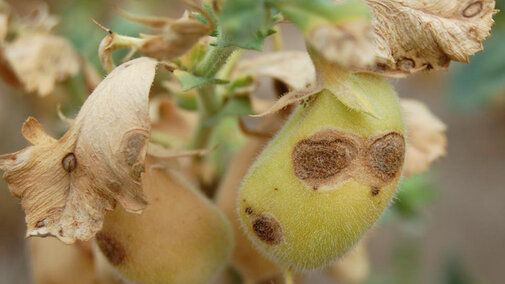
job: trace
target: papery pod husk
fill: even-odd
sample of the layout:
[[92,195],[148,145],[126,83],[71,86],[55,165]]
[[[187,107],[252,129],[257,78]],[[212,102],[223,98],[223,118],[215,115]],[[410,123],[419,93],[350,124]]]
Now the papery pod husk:
[[119,208],[106,215],[103,228],[96,236],[97,245],[112,267],[126,279],[140,284],[147,283],[151,284],[162,283],[184,284],[188,283],[201,284],[210,282],[224,266],[232,252],[233,242],[233,234],[229,223],[225,216],[208,200],[200,193],[187,184],[179,173],[148,162],[146,166],[146,171],[142,177],[142,183],[149,205],[141,215],[132,215]]

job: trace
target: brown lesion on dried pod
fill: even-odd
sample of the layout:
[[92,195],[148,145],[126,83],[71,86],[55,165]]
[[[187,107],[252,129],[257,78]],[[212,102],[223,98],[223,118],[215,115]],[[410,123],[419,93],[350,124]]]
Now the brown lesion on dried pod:
[[103,232],[98,232],[96,235],[96,241],[98,246],[104,255],[112,265],[116,266],[120,265],[124,263],[126,259],[126,251],[123,245],[114,238],[108,234]]
[[483,9],[483,4],[481,1],[477,1],[473,3],[472,3],[465,8],[462,13],[463,16],[467,18],[470,18],[478,15]]
[[142,162],[142,158],[145,154],[148,140],[148,137],[144,133],[140,133],[135,131],[127,134],[126,138],[122,147],[122,154],[128,166],[130,166],[132,171],[133,176],[138,180],[141,176],[141,174],[145,169],[144,165]]
[[252,227],[254,232],[259,239],[266,243],[270,245],[276,245],[280,244],[283,240],[283,234],[281,226],[277,219],[271,215],[267,213],[261,213],[252,223]]
[[358,154],[359,144],[358,139],[346,134],[333,130],[322,130],[306,139],[302,140],[296,144],[292,153],[293,168],[296,176],[300,179],[307,183],[313,188],[317,190],[319,186],[325,185],[336,181],[343,171],[347,171],[355,158]]
[[409,72],[414,69],[415,69],[416,65],[415,61],[413,59],[407,58],[403,58],[397,62],[397,68],[405,72]]
[[367,159],[367,165],[373,175],[384,181],[389,181],[398,175],[402,170],[405,154],[405,140],[402,134],[395,132],[391,132],[374,139],[368,148]]
[[72,153],[68,153],[62,160],[62,166],[65,171],[69,173],[73,172],[77,167],[77,159],[74,153],[70,152]]

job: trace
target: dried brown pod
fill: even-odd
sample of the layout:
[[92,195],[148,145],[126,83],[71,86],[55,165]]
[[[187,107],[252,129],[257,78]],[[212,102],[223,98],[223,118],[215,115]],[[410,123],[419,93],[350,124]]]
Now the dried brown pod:
[[156,61],[148,58],[139,58],[126,63],[117,68],[101,82],[82,107],[73,124],[61,139],[57,140],[46,134],[42,126],[33,118],[29,118],[24,124],[22,130],[23,135],[32,145],[18,152],[0,156],[0,169],[5,170],[4,177],[13,195],[20,198],[26,214],[27,236],[54,236],[66,243],[72,243],[76,240],[89,240],[102,227],[103,217],[106,210],[112,210],[118,201],[128,212],[140,212],[146,205],[139,180],[144,169],[144,162],[150,130],[150,124],[148,114],[148,95],[155,73]]
[[103,229],[96,235],[96,243],[110,265],[126,279],[135,283],[143,283],[202,284],[209,283],[225,265],[231,253],[233,245],[233,239],[231,227],[225,216],[208,200],[199,192],[190,186],[177,171],[150,162],[146,164],[147,169],[142,178],[142,183],[149,205],[141,215],[132,215],[119,208],[106,215]]
[[262,55],[241,61],[234,70],[232,76],[237,77],[248,75],[259,77],[262,76],[270,77],[280,81],[285,84],[291,89],[304,89],[315,82],[315,72],[314,67],[309,57],[305,52],[297,51],[279,51],[277,52],[263,53]]
[[199,20],[191,13],[186,11],[181,18],[175,19],[160,17],[140,17],[132,15],[120,9],[116,9],[118,13],[127,19],[136,22],[158,29],[160,33],[154,34],[140,34],[139,38],[124,36],[116,33],[104,27],[97,23],[98,26],[109,34],[101,41],[99,49],[99,56],[104,67],[108,71],[112,70],[114,66],[111,55],[112,50],[123,48],[130,48],[131,52],[127,57],[138,51],[144,55],[162,60],[170,60],[182,56],[192,48],[202,38],[209,34],[214,28],[214,24],[212,18],[198,5],[187,0],[186,3],[199,12],[207,19],[208,25]]
[[7,64],[4,68],[12,70],[15,75],[17,80],[21,82],[25,90],[29,92],[36,92],[41,96],[45,96],[51,93],[54,89],[56,83],[68,78],[76,75],[79,70],[79,59],[76,52],[68,41],[64,38],[46,33],[30,33],[19,37],[11,42],[5,44],[3,51],[3,56]]
[[482,49],[482,43],[490,34],[490,29],[494,22],[492,16],[496,13],[494,0],[406,0],[365,0],[375,16],[372,21],[374,33],[376,65],[370,70],[387,76],[404,76],[420,70],[446,70],[452,60],[468,63],[469,57]]
[[407,176],[422,173],[428,170],[433,162],[446,154],[447,140],[445,135],[446,125],[441,121],[422,103],[418,101],[410,99],[402,99],[401,102],[408,132],[406,157],[404,174]]

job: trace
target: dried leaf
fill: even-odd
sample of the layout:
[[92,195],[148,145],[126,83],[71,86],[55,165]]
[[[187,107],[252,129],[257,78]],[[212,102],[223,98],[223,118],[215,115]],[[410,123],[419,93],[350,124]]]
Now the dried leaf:
[[76,75],[79,70],[79,60],[77,54],[69,42],[64,38],[44,33],[30,33],[17,38],[12,42],[5,44],[4,55],[6,60],[18,79],[23,85],[26,91],[31,92],[36,92],[42,96],[47,95],[53,91],[55,83]]
[[[150,101],[149,110],[152,129],[170,137],[171,141],[170,145],[176,147],[184,147],[191,140],[193,132],[198,122],[198,114],[195,112],[191,112],[177,107],[176,103],[174,99],[159,96],[151,99]],[[154,138],[152,134],[151,139]]]
[[310,88],[292,91],[288,93],[283,96],[278,100],[266,111],[262,113],[254,115],[249,115],[252,117],[261,117],[275,113],[287,106],[294,103],[309,97],[321,91],[321,87],[313,87],[315,88]]
[[496,13],[494,0],[374,0],[365,0],[373,12],[374,16],[373,24],[375,33],[375,55],[378,63],[371,71],[393,76],[406,75],[425,69],[446,70],[451,60],[459,61],[468,63],[469,57],[482,49],[482,42],[490,35],[489,31],[494,22],[492,16]]
[[293,89],[302,89],[307,87],[315,81],[315,70],[310,58],[305,52],[297,51],[281,51],[279,52],[275,52],[265,53],[254,58],[241,61],[234,71],[232,77],[235,78],[247,75],[256,76],[266,76],[274,78],[284,83]]
[[142,34],[141,37],[143,41],[139,48],[142,54],[159,59],[172,59],[181,56],[191,49],[201,38],[209,34],[214,28],[212,20],[208,14],[196,5],[190,5],[195,9],[199,11],[206,18],[210,25],[208,25],[195,18],[194,14],[186,11],[180,19],[175,19],[156,17],[137,17],[129,14],[123,11],[119,10],[122,16],[130,20],[156,28],[160,28],[160,34],[148,35]]
[[406,154],[405,168],[404,175],[409,176],[422,173],[428,170],[433,162],[446,154],[447,140],[445,134],[446,126],[435,116],[430,111],[424,104],[416,100],[402,99],[401,103],[404,113],[405,122],[407,127],[408,135]]
[[367,6],[362,1],[356,0],[348,0],[335,3],[331,1],[321,0],[303,1],[305,0],[278,0],[275,5],[280,11],[302,31],[309,45],[323,55],[327,60],[346,68],[365,68],[373,65],[374,61],[373,29],[370,22],[371,14]]
[[0,156],[0,169],[5,170],[4,177],[13,195],[21,199],[26,214],[27,236],[54,236],[66,243],[72,243],[76,240],[89,240],[102,226],[105,211],[114,209],[117,200],[128,212],[140,212],[146,204],[141,187],[140,178],[144,168],[144,162],[150,130],[150,124],[148,116],[148,96],[150,87],[154,78],[156,61],[146,58],[140,58],[121,65],[106,77],[89,97],[78,114],[73,125],[61,139],[57,140],[47,135],[40,124],[33,118],[29,118],[23,126],[22,133],[33,145],[15,153]]
[[357,69],[366,68],[374,64],[374,46],[371,42],[373,41],[373,33],[369,22],[363,21],[356,21],[339,26],[327,25],[322,25],[314,28],[308,38],[309,43],[329,61],[344,67]]

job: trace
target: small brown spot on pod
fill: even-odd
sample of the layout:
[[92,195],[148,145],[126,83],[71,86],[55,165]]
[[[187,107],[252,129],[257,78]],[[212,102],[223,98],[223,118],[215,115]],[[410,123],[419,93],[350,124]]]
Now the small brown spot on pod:
[[414,60],[409,58],[404,58],[399,61],[398,60],[397,66],[400,70],[408,72],[412,69],[416,67],[416,64]]
[[278,221],[272,216],[270,214],[262,213],[253,221],[252,226],[253,229],[258,238],[264,242],[270,245],[276,245],[280,244],[283,240],[283,236],[282,229]]
[[376,196],[380,193],[380,189],[376,187],[372,187],[372,188],[371,192],[372,196]]
[[98,246],[103,253],[111,264],[116,266],[120,265],[125,262],[126,256],[126,252],[122,244],[118,242],[118,241],[107,234],[102,232],[96,233],[96,241]]
[[301,141],[296,145],[292,153],[293,162],[295,175],[302,180],[311,179],[325,179],[335,175],[348,166],[355,155],[356,151],[355,146],[349,141],[343,138],[323,139],[315,139],[309,138]]
[[43,219],[43,220],[38,221],[35,226],[36,228],[40,228],[45,227],[47,223],[47,219]]
[[480,0],[469,5],[463,10],[462,15],[465,17],[469,18],[473,17],[477,15],[481,12],[483,8],[483,4]]
[[469,36],[473,38],[473,39],[477,39],[479,38],[479,34],[478,30],[474,27],[473,27],[471,28],[470,28],[468,32]]
[[142,164],[138,163],[134,165],[132,169],[133,171],[134,176],[136,179],[140,179],[141,178],[141,174],[145,171],[145,166]]
[[134,134],[127,138],[126,144],[123,151],[125,156],[126,161],[129,166],[132,166],[137,163],[139,156],[141,153],[146,143],[146,139],[147,139],[145,135],[138,133],[134,133]]
[[245,212],[246,214],[251,215],[253,212],[253,210],[249,207],[248,206],[245,210]]
[[398,133],[392,132],[375,139],[368,149],[368,164],[373,174],[384,181],[388,181],[395,177],[399,173],[402,168],[405,154],[405,141],[403,136]]
[[119,193],[121,188],[121,184],[119,182],[115,181],[110,181],[108,182],[107,183],[107,188],[109,188],[112,192],[117,193]]
[[63,167],[65,171],[69,172],[69,173],[75,170],[77,166],[77,160],[74,154],[75,153],[68,153],[62,160],[62,167]]

